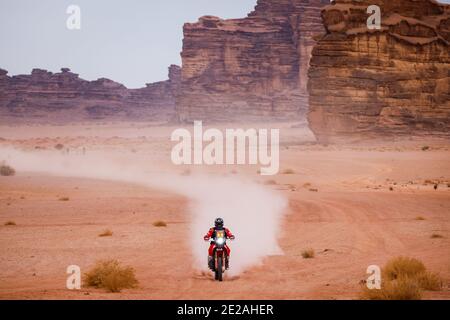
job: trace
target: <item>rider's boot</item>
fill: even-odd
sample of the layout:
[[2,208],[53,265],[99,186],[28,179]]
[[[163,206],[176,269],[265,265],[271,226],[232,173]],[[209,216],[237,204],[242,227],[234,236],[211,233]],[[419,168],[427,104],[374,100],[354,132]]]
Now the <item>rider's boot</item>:
[[212,270],[214,270],[214,263],[213,258],[212,256],[208,256],[208,267]]

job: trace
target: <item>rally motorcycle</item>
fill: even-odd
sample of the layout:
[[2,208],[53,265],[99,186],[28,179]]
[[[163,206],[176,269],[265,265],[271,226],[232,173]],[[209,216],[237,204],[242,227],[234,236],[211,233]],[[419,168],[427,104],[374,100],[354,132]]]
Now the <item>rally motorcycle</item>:
[[211,270],[215,273],[215,280],[219,281],[223,281],[223,274],[226,269],[226,260],[228,259],[227,252],[225,247],[226,243],[226,235],[224,230],[216,230],[216,234],[213,240],[215,245],[213,253],[213,261]]

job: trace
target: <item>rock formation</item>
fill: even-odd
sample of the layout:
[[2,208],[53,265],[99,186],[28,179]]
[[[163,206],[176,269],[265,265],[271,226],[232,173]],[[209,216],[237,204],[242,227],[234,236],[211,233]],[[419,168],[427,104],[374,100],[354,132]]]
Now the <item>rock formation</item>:
[[177,100],[177,114],[181,120],[205,120],[220,121],[248,119],[271,120],[301,119],[307,110],[307,71],[311,51],[315,42],[313,36],[324,32],[320,16],[320,8],[330,2],[326,0],[258,0],[255,10],[245,18],[225,20],[211,16],[204,16],[196,23],[185,23],[182,57],[182,75],[181,86]]
[[166,120],[172,118],[182,120],[217,120],[221,121],[236,120],[305,120],[308,108],[307,71],[315,36],[324,32],[320,14],[321,9],[330,0],[258,0],[255,9],[246,18],[225,20],[210,16],[201,17],[197,23],[185,24],[182,57],[183,68],[172,66],[169,71],[169,80],[151,84],[141,89],[127,89],[122,85],[107,79],[88,81],[81,79],[67,68],[63,68],[60,73],[53,73],[35,68],[31,75],[8,76],[6,71],[0,71],[0,115],[3,121],[12,117],[41,120],[69,119],[73,121],[93,119],[125,119]]
[[[337,140],[341,139],[403,135],[429,134],[450,136],[450,100],[449,91],[450,69],[450,6],[430,0],[363,0],[359,1],[337,0],[335,4],[325,7],[322,16],[326,32],[313,49],[309,72],[309,82],[310,104],[309,123],[318,140]],[[371,5],[378,5],[381,9],[381,30],[368,30],[367,25],[367,8]]]
[[169,80],[150,84],[144,88],[136,89],[128,89],[124,86],[111,80],[102,78],[94,81],[87,81],[80,78],[77,74],[73,73],[67,68],[62,68],[60,73],[55,73],[35,68],[30,75],[20,75],[9,77],[7,71],[0,69],[0,117],[4,123],[11,121],[15,122],[23,120],[28,122],[39,121],[51,121],[60,122],[104,119],[109,120],[131,120],[166,121],[174,118],[175,106],[175,91],[178,90],[181,75],[179,66],[170,66],[169,71]]

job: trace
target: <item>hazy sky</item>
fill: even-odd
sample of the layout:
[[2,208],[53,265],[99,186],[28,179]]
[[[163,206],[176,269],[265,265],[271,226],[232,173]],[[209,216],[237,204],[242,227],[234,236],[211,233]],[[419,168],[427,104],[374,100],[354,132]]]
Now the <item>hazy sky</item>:
[[[214,15],[226,18],[237,18],[246,16],[256,6],[256,0],[68,0],[0,0],[0,67],[9,71],[9,75],[29,73],[34,68],[41,68],[56,72],[62,67],[69,67],[83,78],[90,80],[105,77],[122,83],[131,88],[142,87],[147,83],[167,79],[167,69],[170,64],[181,64],[180,54],[182,46],[182,27],[185,22],[196,22],[201,15]],[[73,3],[81,8],[81,30],[68,30],[65,23],[69,16],[66,12],[67,7]]]
[[[83,78],[90,80],[105,77],[122,83],[131,88],[142,87],[147,83],[167,79],[167,67],[172,64],[181,64],[180,52],[182,47],[182,27],[185,22],[196,22],[201,15],[215,15],[224,18],[236,18],[243,17],[254,8],[257,0],[68,0],[0,0],[0,68],[8,70],[10,75],[29,73],[32,68],[41,68],[56,72],[62,67],[69,67]],[[66,12],[67,7],[72,4],[78,5],[81,10],[81,30],[68,30],[65,22],[69,16]]]

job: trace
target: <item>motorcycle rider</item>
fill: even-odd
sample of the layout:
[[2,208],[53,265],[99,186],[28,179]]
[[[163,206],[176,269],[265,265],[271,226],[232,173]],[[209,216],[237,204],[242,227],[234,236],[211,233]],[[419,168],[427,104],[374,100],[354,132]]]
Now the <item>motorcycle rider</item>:
[[[216,236],[216,231],[225,231],[225,238],[228,239],[233,240],[236,238],[235,237],[228,228],[224,228],[224,222],[222,218],[216,218],[214,224],[215,226],[209,229],[208,233],[204,236],[204,241],[208,241],[212,238],[213,240]],[[210,245],[208,252],[208,264],[209,268],[213,270],[214,268],[213,259],[213,255],[215,246],[215,242],[211,240]],[[230,249],[226,244],[224,247],[227,253],[225,263],[225,268],[228,269],[229,267],[229,259],[231,250]]]

